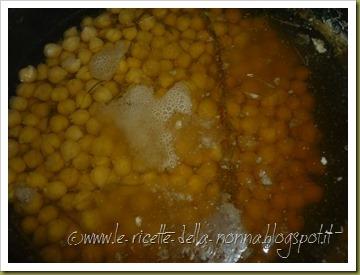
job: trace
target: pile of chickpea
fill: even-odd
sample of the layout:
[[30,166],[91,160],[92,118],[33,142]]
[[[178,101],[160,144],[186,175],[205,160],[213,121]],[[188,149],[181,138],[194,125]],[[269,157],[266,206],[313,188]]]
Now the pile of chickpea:
[[[303,211],[306,205],[320,201],[324,190],[315,182],[326,170],[321,163],[318,148],[320,133],[313,119],[314,100],[307,82],[310,72],[302,63],[293,47],[280,37],[264,18],[251,16],[237,9],[110,9],[95,17],[84,17],[80,29],[74,27],[66,30],[60,42],[47,44],[44,48],[45,61],[35,67],[30,65],[20,70],[16,95],[10,99],[9,120],[9,200],[22,217],[21,227],[39,250],[43,261],[59,262],[159,261],[159,245],[145,247],[139,244],[69,246],[66,241],[71,232],[111,232],[118,221],[120,232],[130,235],[140,231],[155,233],[161,224],[193,224],[207,218],[215,210],[222,193],[229,193],[233,202],[241,211],[243,221],[248,232],[264,232],[267,223],[277,223],[283,232],[302,230],[304,224]],[[110,117],[99,116],[99,110],[123,94],[130,85],[142,84],[153,87],[156,96],[161,97],[178,81],[186,82],[191,93],[193,115],[199,120],[210,121],[212,126],[207,131],[219,141],[204,150],[199,144],[201,130],[197,124],[189,123],[179,132],[174,145],[180,160],[176,167],[165,171],[149,170],[134,160],[126,139]],[[112,78],[107,81],[99,81],[92,76],[89,67],[91,58],[105,47],[121,40],[130,42],[129,50],[120,61]],[[259,248],[249,257],[248,261],[267,261],[273,259],[274,254],[264,255]],[[176,116],[174,123],[189,118]]]

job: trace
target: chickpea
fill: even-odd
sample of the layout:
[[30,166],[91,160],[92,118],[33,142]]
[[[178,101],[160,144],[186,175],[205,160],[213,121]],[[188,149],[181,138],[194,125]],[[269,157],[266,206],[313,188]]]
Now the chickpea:
[[78,54],[78,58],[83,66],[84,65],[85,65],[89,63],[91,59],[92,55],[92,53],[89,49],[81,48],[80,47]]
[[42,188],[46,186],[48,181],[46,177],[42,174],[38,172],[34,171],[30,173],[29,173],[27,177],[26,176],[26,181],[27,185],[33,188]]
[[21,223],[21,227],[23,231],[27,234],[31,234],[35,232],[35,231],[38,226],[38,222],[36,218],[32,216],[27,216],[25,217],[24,217]]
[[129,173],[130,175],[131,169],[132,169],[130,160],[124,157],[117,157],[117,158],[113,160],[112,164],[116,174],[122,177],[127,176]]
[[46,44],[44,48],[44,55],[49,58],[55,58],[59,56],[62,50],[62,47],[60,45],[53,43],[48,43],[50,44]]
[[202,53],[204,53],[205,49],[205,47],[204,43],[200,42],[196,42],[192,44],[191,45],[189,49],[189,54],[195,59],[199,58]]
[[27,107],[28,106],[28,102],[26,98],[21,97],[17,96],[10,98],[10,108],[14,110],[20,111],[24,111]]
[[69,93],[66,87],[60,86],[59,87],[55,87],[52,91],[51,96],[51,100],[58,102],[62,101],[68,98]]
[[93,97],[96,102],[105,103],[109,102],[112,98],[112,94],[110,90],[105,87],[100,85],[100,86],[97,87],[93,94]]
[[39,119],[35,114],[29,113],[25,113],[23,117],[22,122],[25,126],[30,126],[34,127],[38,125],[39,123]]
[[111,155],[113,149],[113,145],[112,141],[109,137],[102,135],[93,140],[92,144],[91,151],[94,156],[107,156]]
[[71,114],[70,118],[71,122],[75,124],[76,125],[83,125],[87,122],[90,117],[90,115],[88,111],[81,109],[80,109]]
[[19,79],[21,82],[25,82],[29,83],[30,82],[34,82],[37,78],[37,70],[34,66],[30,65],[26,67],[21,69],[19,72]]
[[62,44],[62,46],[66,51],[73,52],[75,51],[79,48],[80,44],[80,38],[76,36],[70,36],[66,38],[65,38]]
[[132,41],[137,35],[137,31],[136,27],[128,27],[130,28],[126,28],[123,30],[123,34],[125,38],[126,39],[130,41]]
[[14,171],[18,173],[19,173],[23,172],[26,168],[26,165],[22,158],[18,157],[16,157],[9,160],[9,167]]
[[45,165],[46,169],[51,172],[56,172],[60,170],[64,165],[64,161],[59,153],[55,152],[51,154],[46,158]]
[[85,42],[88,42],[93,38],[97,36],[97,29],[91,26],[85,26],[82,31],[80,37],[81,35],[81,39]]
[[55,66],[50,68],[48,74],[48,78],[50,82],[55,84],[59,83],[65,79],[67,75],[67,72],[62,68],[58,66]]
[[60,114],[66,116],[64,115],[68,115],[72,113],[73,113],[76,108],[76,104],[75,104],[74,100],[68,98],[64,100],[59,102],[57,106],[57,110]]
[[72,163],[75,168],[79,170],[86,170],[90,165],[90,157],[87,153],[83,152],[81,152],[73,159]]
[[30,126],[26,126],[20,131],[19,136],[19,143],[32,143],[40,134],[39,130],[35,128]]
[[8,119],[9,127],[11,128],[16,126],[20,124],[22,120],[21,115],[18,110],[10,109],[8,115]]
[[50,128],[52,132],[57,133],[64,131],[68,126],[69,125],[69,121],[68,120],[65,116],[61,115],[55,115],[50,118]]
[[95,53],[101,50],[104,44],[104,43],[101,38],[96,37],[94,37],[90,39],[89,43],[89,47],[90,51],[93,51],[91,52]]
[[76,59],[75,57],[68,57],[64,59],[61,64],[62,68],[66,70],[68,73],[72,73],[73,74],[79,71],[80,67],[81,67],[81,63],[80,59]]
[[155,26],[156,22],[155,16],[145,15],[140,19],[139,24],[140,28],[145,31],[149,31]]
[[28,201],[22,203],[22,208],[25,213],[31,215],[37,214],[41,208],[43,204],[43,199],[41,195],[37,192],[34,192],[31,197]]
[[108,178],[110,174],[110,170],[108,167],[102,166],[96,166],[91,172],[90,177],[93,183],[97,186],[101,188],[107,183]]
[[67,192],[67,187],[63,182],[59,181],[54,181],[45,186],[44,190],[44,194],[48,199],[53,200],[57,200],[64,196]]
[[57,208],[51,205],[46,205],[48,206],[44,206],[40,211],[38,215],[38,219],[41,225],[42,224],[46,224],[53,220],[57,218],[59,214]]
[[64,219],[58,218],[57,219],[50,221],[47,226],[47,232],[48,240],[51,242],[56,242],[62,240],[65,236],[68,226],[68,224]]
[[80,145],[76,142],[73,140],[68,139],[70,140],[65,140],[63,144],[61,145],[60,149],[63,159],[66,161],[72,160],[73,158],[77,156],[80,151]]
[[208,119],[215,119],[218,114],[217,106],[215,102],[212,99],[208,98],[204,98],[200,103],[198,107],[198,111],[197,111],[200,117]]
[[43,157],[41,153],[40,152],[35,150],[31,150],[26,153],[23,158],[28,168],[33,169],[40,165],[43,161]]
[[71,125],[65,132],[65,138],[67,138],[74,141],[78,141],[79,139],[83,137],[83,133],[81,129],[76,125]]

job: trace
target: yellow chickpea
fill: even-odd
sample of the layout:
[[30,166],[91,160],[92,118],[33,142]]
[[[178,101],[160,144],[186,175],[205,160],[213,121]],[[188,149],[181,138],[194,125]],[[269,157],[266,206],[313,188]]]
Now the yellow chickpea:
[[189,17],[185,16],[181,16],[177,18],[176,25],[179,30],[183,32],[189,28],[191,23],[191,21]]
[[57,218],[59,214],[57,209],[56,207],[51,205],[46,205],[48,206],[44,206],[40,211],[38,215],[38,220],[40,223],[41,224],[46,224],[53,220]]
[[73,140],[68,140],[65,140],[63,144],[61,145],[60,149],[62,156],[65,161],[69,161],[76,157],[80,151],[80,145],[76,142]]
[[18,142],[13,139],[9,139],[8,142],[8,157],[11,158],[15,157],[18,154],[19,150],[19,146]]
[[19,72],[19,80],[22,82],[34,82],[37,78],[37,70],[34,66],[30,65],[26,67],[21,69]]
[[41,150],[44,155],[48,155],[52,153],[58,148],[60,147],[61,141],[61,140],[58,135],[52,133],[47,135],[42,136],[41,143],[41,147],[40,145]]
[[57,200],[64,196],[67,192],[67,187],[63,182],[59,181],[55,181],[48,183],[44,189],[44,194],[48,199],[53,200]]
[[68,115],[74,112],[75,108],[76,108],[76,104],[75,104],[74,100],[68,98],[64,100],[59,102],[57,106],[57,110],[60,114],[64,115]]
[[139,24],[140,28],[145,31],[149,31],[155,26],[156,22],[156,20],[154,16],[149,15],[145,15],[140,19]]
[[66,38],[65,38],[62,44],[62,46],[66,51],[73,52],[77,50],[79,48],[80,44],[80,38],[76,36],[71,36]]
[[48,240],[51,242],[57,242],[63,239],[64,238],[68,227],[68,224],[64,219],[58,218],[48,223],[47,228],[47,232]]
[[61,67],[67,71],[67,72],[73,74],[80,70],[81,64],[81,60],[76,58],[72,56],[70,56],[66,58],[61,62]]
[[177,58],[181,52],[181,48],[175,43],[171,43],[171,44],[166,45],[163,50],[163,57],[166,59],[170,59],[172,60]]
[[65,132],[65,138],[75,141],[77,141],[81,138],[83,137],[83,133],[81,129],[76,125],[71,125]]
[[208,98],[204,98],[200,103],[197,110],[200,117],[208,119],[215,119],[218,114],[217,106],[215,102],[212,99]]
[[50,44],[46,44],[44,48],[44,55],[49,58],[55,58],[59,56],[61,54],[62,48],[60,45],[53,43],[48,43]]
[[42,102],[40,103],[34,103],[31,107],[31,112],[39,117],[43,118],[48,116],[48,115],[50,111],[50,107],[48,103]]
[[31,172],[27,175],[26,180],[27,185],[34,188],[42,188],[46,186],[48,181],[46,177],[42,174],[38,172],[34,171],[32,172]]
[[155,59],[149,59],[145,61],[143,65],[143,70],[146,75],[152,77],[154,77],[158,75],[160,71],[160,66],[159,62]]
[[94,136],[90,135],[85,135],[84,137],[79,140],[79,144],[82,150],[86,152],[90,151],[91,149],[92,151],[92,145],[95,138]]
[[19,136],[19,143],[32,143],[36,139],[39,137],[40,133],[38,129],[30,126],[26,126],[20,131]]
[[51,100],[58,102],[62,101],[68,98],[68,95],[69,93],[66,87],[60,86],[59,87],[55,87],[52,91],[51,96]]
[[111,42],[115,42],[119,40],[120,40],[120,39],[122,35],[121,31],[115,28],[112,28],[107,30],[105,36],[107,40]]
[[67,75],[67,71],[60,67],[60,66],[50,67],[48,74],[48,80],[52,83],[56,84],[59,83],[65,79]]
[[194,176],[191,176],[188,183],[188,187],[187,191],[191,194],[198,194],[203,192],[206,187],[206,182],[201,176],[197,175],[192,175]]
[[34,192],[29,200],[22,203],[22,208],[25,213],[31,215],[37,214],[41,208],[43,204],[43,199],[41,195],[39,193],[35,192]]
[[39,64],[37,67],[37,80],[43,80],[47,79],[48,73],[48,65],[46,64]]
[[174,82],[174,77],[168,73],[164,72],[162,73],[161,73],[159,77],[159,81],[160,85],[164,88],[169,88]]
[[101,218],[100,211],[96,209],[92,209],[90,210],[86,210],[81,213],[81,215],[80,222],[84,229],[90,232],[95,232],[101,224]]
[[71,122],[75,124],[76,125],[83,125],[87,122],[90,117],[90,115],[88,111],[86,110],[80,109],[71,114],[70,118]]
[[16,126],[20,124],[22,120],[21,115],[19,112],[20,111],[14,110],[9,110],[8,117],[8,121],[10,129],[11,128]]
[[107,13],[103,13],[101,14],[95,18],[94,23],[94,25],[98,28],[105,28],[111,25],[111,18],[109,14]]
[[96,166],[91,172],[90,177],[93,183],[97,186],[101,188],[107,183],[109,175],[110,175],[110,170],[108,167],[102,166]]
[[128,158],[124,157],[118,157],[114,159],[112,163],[116,174],[122,177],[126,176],[129,174],[130,174],[132,168],[131,166],[131,162]]
[[25,126],[29,126],[34,127],[38,125],[39,123],[39,119],[35,114],[29,113],[25,113],[23,117],[23,121],[22,121]]
[[56,172],[60,170],[64,165],[64,161],[59,153],[55,152],[51,154],[46,158],[45,165],[46,169],[51,172]]
[[113,149],[113,145],[112,140],[108,137],[104,135],[101,135],[93,140],[91,148],[91,151],[94,156],[107,156],[111,155]]
[[85,48],[80,48],[78,54],[78,58],[81,62],[82,65],[85,65],[89,63],[91,59],[92,55],[92,53],[89,49]]
[[83,42],[88,42],[93,38],[97,36],[97,29],[91,26],[85,26],[81,32],[80,36]]
[[52,93],[52,86],[48,83],[40,83],[36,88],[34,92],[34,97],[42,101],[49,101],[51,93]]
[[65,116],[61,115],[55,115],[50,118],[50,120],[49,125],[52,132],[57,133],[64,131],[68,126],[69,125],[69,121],[68,120]]
[[84,85],[82,81],[79,79],[72,79],[67,82],[66,87],[68,90],[70,95],[74,96],[75,95],[82,90]]
[[23,172],[26,168],[26,165],[22,158],[18,157],[16,157],[9,160],[9,167],[14,171],[18,173],[19,173]]
[[90,39],[89,44],[89,50],[93,52],[94,53],[95,53],[101,50],[104,44],[103,40],[101,40],[101,39],[97,37],[94,37]]
[[217,165],[214,161],[210,161],[203,164],[201,166],[197,171],[197,174],[201,176],[203,178],[208,182],[212,181],[216,178],[218,169]]
[[27,216],[22,220],[21,225],[21,227],[23,231],[27,234],[31,234],[34,233],[38,226],[38,222],[36,218],[32,216]]
[[14,96],[16,97],[11,97],[10,102],[10,108],[14,110],[20,111],[24,111],[27,107],[28,106],[28,102],[26,98],[18,96]]
[[79,170],[86,170],[90,165],[90,157],[87,153],[83,152],[81,152],[73,159],[72,163],[75,168]]
[[89,134],[96,135],[100,132],[101,126],[98,120],[92,117],[92,118],[89,119],[86,124],[86,129]]
[[22,83],[17,86],[16,91],[17,96],[25,98],[31,98],[33,96],[35,88],[36,88],[36,84],[34,83]]
[[25,154],[23,158],[28,168],[32,169],[35,168],[40,165],[43,161],[43,157],[41,153],[39,151],[35,150],[31,150]]
[[79,92],[78,92],[75,99],[76,105],[77,108],[84,109],[88,108],[91,104],[92,103],[92,99],[91,95],[83,91]]
[[126,39],[130,41],[132,41],[137,35],[137,31],[136,27],[128,27],[130,28],[126,28],[123,30],[123,34],[125,38]]
[[103,86],[99,85],[96,89],[93,94],[93,97],[95,101],[101,103],[105,103],[109,102],[112,98],[112,94],[110,90],[107,88]]
[[192,44],[191,43],[189,50],[189,54],[195,59],[199,58],[202,53],[204,53],[205,49],[205,47],[204,43],[200,42],[196,42]]

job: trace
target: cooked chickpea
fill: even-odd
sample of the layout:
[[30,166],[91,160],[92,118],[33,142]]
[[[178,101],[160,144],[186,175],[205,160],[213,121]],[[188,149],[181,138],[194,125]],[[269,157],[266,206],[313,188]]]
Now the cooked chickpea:
[[27,216],[22,220],[21,225],[21,227],[23,231],[27,234],[31,234],[35,232],[35,231],[38,226],[38,222],[36,218],[32,216]]
[[91,172],[90,177],[93,183],[97,186],[101,188],[107,183],[108,178],[110,174],[110,169],[104,166],[96,166]]
[[93,38],[97,36],[97,29],[91,26],[85,26],[82,31],[80,37],[81,35],[81,39],[85,42],[88,42]]
[[57,110],[59,114],[64,115],[64,116],[73,113],[76,108],[76,104],[75,104],[74,100],[68,98],[64,100],[59,102],[57,106]]
[[90,115],[88,111],[81,109],[80,109],[71,114],[70,118],[71,122],[75,124],[76,125],[83,125],[87,122],[90,117]]
[[61,240],[65,237],[66,231],[68,227],[68,224],[64,219],[58,218],[49,222],[47,226],[47,235],[50,242],[56,242]]
[[20,124],[22,120],[21,115],[17,110],[15,110],[11,109],[10,111],[9,109],[8,119],[8,123],[10,128],[14,127]]
[[54,133],[58,133],[65,130],[68,127],[69,123],[68,119],[65,116],[61,115],[55,115],[50,118],[50,128]]
[[19,71],[19,80],[22,82],[34,82],[37,78],[37,69],[33,66],[30,65],[24,68]]
[[48,170],[52,172],[56,172],[60,170],[64,165],[64,161],[59,153],[55,152],[54,152],[47,157],[45,162],[45,166],[47,169]]
[[50,68],[48,74],[48,78],[50,82],[55,84],[58,83],[59,83],[65,79],[67,75],[67,72],[62,68],[58,66],[55,66]]
[[43,159],[43,158],[42,154],[38,151],[34,150],[31,150],[26,153],[23,158],[28,168],[32,169],[38,166],[42,163]]
[[80,43],[80,38],[76,36],[71,36],[66,38],[65,38],[62,44],[62,47],[67,51],[72,52],[76,51],[79,47]]
[[67,161],[71,160],[75,157],[77,156],[80,151],[80,146],[76,141],[68,139],[64,141],[60,148],[61,153],[64,160]]
[[66,186],[63,182],[59,181],[53,181],[46,185],[46,186],[44,189],[44,193],[47,198],[51,200],[57,200],[64,196],[65,195],[67,191],[67,187]]
[[59,56],[61,54],[62,48],[60,45],[53,43],[48,43],[50,44],[46,44],[44,48],[44,55],[49,58],[55,58]]
[[41,224],[46,224],[53,220],[57,218],[59,214],[57,208],[51,205],[46,205],[48,206],[44,206],[40,211],[38,215],[38,220],[40,223]]
[[83,133],[81,129],[76,125],[71,125],[65,132],[65,138],[67,138],[74,141],[78,141],[79,139],[83,137]]
[[10,108],[14,110],[20,111],[24,111],[27,107],[28,106],[28,102],[27,99],[22,97],[16,96],[17,97],[12,97],[10,100]]
[[109,89],[105,87],[100,85],[100,86],[96,88],[96,89],[93,93],[93,97],[96,102],[105,103],[109,102],[112,98],[112,94],[110,90]]
[[40,134],[39,130],[36,128],[30,126],[26,126],[20,131],[19,138],[19,143],[30,143],[34,141]]

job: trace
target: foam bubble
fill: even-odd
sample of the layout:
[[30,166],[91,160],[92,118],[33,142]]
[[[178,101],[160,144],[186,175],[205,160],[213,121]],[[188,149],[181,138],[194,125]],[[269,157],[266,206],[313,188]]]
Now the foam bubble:
[[128,43],[124,41],[119,41],[113,46],[106,47],[92,57],[89,66],[89,70],[92,76],[97,79],[102,80],[110,80],[116,72],[117,66],[121,58],[124,56],[128,49]]
[[136,85],[131,87],[121,98],[107,106],[106,109],[114,114],[117,125],[125,134],[131,147],[134,157],[141,157],[145,165],[149,168],[154,168],[162,170],[168,168],[172,168],[176,166],[178,162],[178,157],[176,154],[173,143],[174,138],[170,131],[166,126],[167,121],[176,113],[190,115],[192,107],[191,99],[186,84],[179,82],[174,85],[162,98],[156,99],[152,88],[144,85]]

